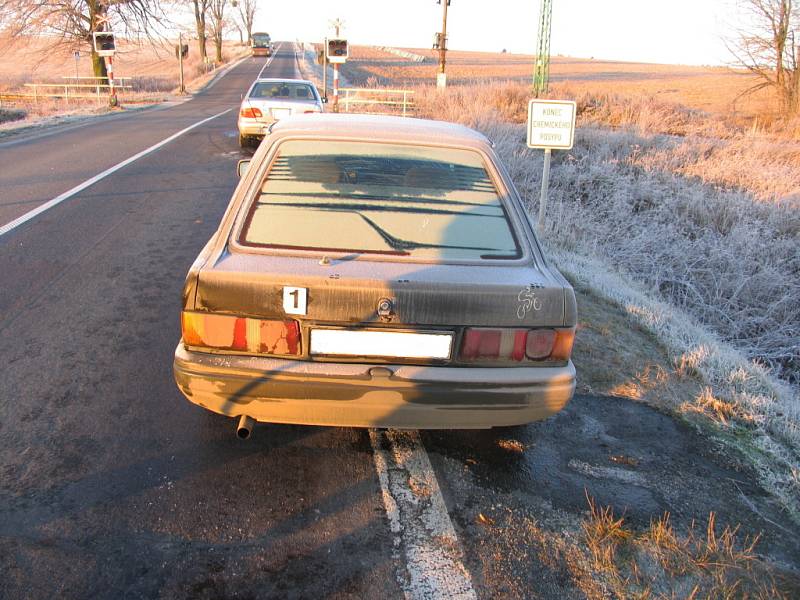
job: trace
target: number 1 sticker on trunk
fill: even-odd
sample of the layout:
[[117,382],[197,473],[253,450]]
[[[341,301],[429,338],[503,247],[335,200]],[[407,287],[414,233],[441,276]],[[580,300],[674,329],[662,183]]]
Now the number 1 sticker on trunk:
[[283,307],[286,314],[305,315],[306,313],[307,299],[307,288],[291,287],[285,286],[283,289]]

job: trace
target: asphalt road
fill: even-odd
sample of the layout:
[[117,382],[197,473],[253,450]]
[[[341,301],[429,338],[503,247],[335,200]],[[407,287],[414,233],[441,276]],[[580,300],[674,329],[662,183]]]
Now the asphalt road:
[[[246,59],[206,91],[180,105],[108,118],[0,144],[0,226],[190,125],[228,109],[232,109],[119,170],[0,237],[0,598],[274,597],[327,597],[383,598],[436,596],[414,587],[413,558],[405,535],[416,526],[401,505],[399,524],[387,508],[385,479],[371,434],[365,430],[259,425],[248,442],[236,440],[233,421],[207,412],[183,399],[171,378],[172,355],[178,338],[181,290],[188,267],[216,227],[236,183],[237,140],[236,111],[241,94],[265,65],[265,59]],[[580,597],[563,571],[544,560],[524,532],[553,511],[579,518],[585,508],[584,488],[643,523],[666,509],[685,519],[706,516],[708,499],[735,489],[757,500],[760,492],[744,475],[733,472],[701,445],[694,433],[665,416],[625,400],[577,397],[565,413],[545,423],[509,431],[424,433],[423,475],[408,470],[407,482],[444,496],[445,526],[451,522],[463,548],[457,552],[477,597]],[[612,452],[644,456],[658,477],[622,478],[582,467]],[[285,44],[265,73],[273,77],[297,75],[290,44]],[[739,503],[722,516],[769,533],[770,526]],[[780,557],[796,556],[791,540],[773,544]],[[507,438],[513,434],[527,450],[508,449]],[[619,423],[636,423],[636,436]],[[392,462],[388,475],[405,472]]]

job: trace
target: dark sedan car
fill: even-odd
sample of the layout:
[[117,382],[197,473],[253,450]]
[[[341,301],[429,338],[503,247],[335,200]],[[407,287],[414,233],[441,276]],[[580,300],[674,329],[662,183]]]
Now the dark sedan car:
[[393,117],[319,114],[286,118],[276,123],[251,160],[217,231],[189,270],[184,292],[181,340],[175,352],[174,373],[179,387],[189,400],[213,411],[240,419],[240,434],[246,436],[253,421],[331,425],[415,428],[481,428],[524,423],[554,415],[570,400],[575,386],[575,371],[570,358],[576,323],[574,291],[559,272],[547,264],[517,193],[486,137],[465,127],[441,122]]

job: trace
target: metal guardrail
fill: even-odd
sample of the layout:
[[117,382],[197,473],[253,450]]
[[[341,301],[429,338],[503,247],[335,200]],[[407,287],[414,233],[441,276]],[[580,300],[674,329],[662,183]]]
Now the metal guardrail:
[[[399,112],[405,118],[413,110],[414,104],[410,98],[415,92],[411,90],[395,89],[351,88],[339,88],[340,104],[343,108],[343,113],[355,112],[350,108],[361,106],[386,106]],[[371,114],[385,114],[385,112],[374,113],[359,110],[357,112]]]
[[[32,88],[33,94],[12,94],[19,98],[33,99],[35,102],[42,98],[62,98],[68,101],[71,98],[77,99],[86,98],[91,98],[102,99],[101,90],[108,91],[111,86],[97,81],[94,83],[56,83],[52,84],[44,83],[27,83],[23,85],[27,88]],[[132,85],[118,85],[115,83],[114,88],[118,90],[132,89]],[[95,91],[93,94],[89,93],[80,93],[80,90],[90,89]],[[39,90],[55,89],[59,91],[49,93]]]

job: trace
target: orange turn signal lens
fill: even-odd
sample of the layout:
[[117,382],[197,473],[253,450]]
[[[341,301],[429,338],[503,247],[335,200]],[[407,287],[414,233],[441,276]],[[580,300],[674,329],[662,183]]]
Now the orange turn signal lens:
[[250,107],[241,109],[240,115],[245,118],[260,118],[263,116],[261,110],[257,108],[253,107]]
[[555,332],[556,334],[552,350],[550,354],[550,359],[554,360],[565,361],[570,359],[575,337],[576,330],[574,326],[570,328],[556,329]]
[[301,350],[299,324],[293,320],[265,320],[207,313],[184,311],[181,315],[183,341],[188,346],[245,352],[256,354],[285,355],[299,355]]

